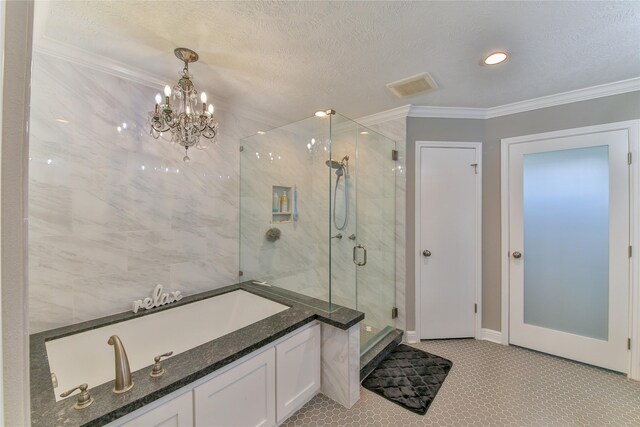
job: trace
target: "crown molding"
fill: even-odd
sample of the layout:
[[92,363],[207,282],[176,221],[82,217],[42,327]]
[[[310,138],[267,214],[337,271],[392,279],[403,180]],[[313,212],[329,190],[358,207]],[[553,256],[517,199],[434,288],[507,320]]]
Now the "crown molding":
[[499,106],[486,108],[454,107],[420,106],[409,105],[366,116],[356,120],[364,125],[371,125],[402,117],[423,118],[452,118],[475,119],[488,119],[545,108],[636,91],[640,91],[640,77],[629,79],[546,96]]
[[399,107],[355,119],[356,122],[366,126],[377,124],[400,118],[405,118],[410,116],[409,113],[413,107],[409,105]]
[[575,90],[513,103],[486,109],[486,118],[492,118],[545,108],[593,99],[636,91],[640,91],[640,77],[628,79]]
[[487,108],[455,107],[443,107],[421,106],[412,106],[407,117],[434,118],[455,118],[478,119],[485,119]]
[[[168,79],[107,57],[96,54],[69,44],[58,41],[47,36],[43,35],[34,44],[33,49],[35,53],[46,55],[90,69],[120,78],[158,90],[171,83]],[[268,116],[261,112],[244,106],[232,104],[224,98],[208,93],[210,99],[217,109],[227,112],[232,112],[243,118],[258,122],[271,127],[280,127],[284,122],[270,115]]]

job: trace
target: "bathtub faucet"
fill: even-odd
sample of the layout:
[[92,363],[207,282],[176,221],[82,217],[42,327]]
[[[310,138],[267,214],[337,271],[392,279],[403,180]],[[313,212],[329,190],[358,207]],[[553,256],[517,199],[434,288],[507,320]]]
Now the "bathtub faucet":
[[108,339],[108,344],[114,346],[115,356],[115,386],[113,390],[116,393],[123,393],[131,389],[134,385],[132,381],[129,363],[127,355],[121,340],[117,335],[113,335]]

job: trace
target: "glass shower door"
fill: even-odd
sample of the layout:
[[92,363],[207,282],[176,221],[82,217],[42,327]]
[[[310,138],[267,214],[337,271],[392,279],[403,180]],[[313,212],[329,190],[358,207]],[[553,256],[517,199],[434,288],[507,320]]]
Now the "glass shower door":
[[394,322],[392,314],[395,304],[395,162],[392,157],[395,142],[369,129],[360,126],[357,131],[356,210],[356,235],[353,259],[356,266],[357,309],[365,313],[365,318],[361,325],[361,354],[367,351],[394,328]]
[[331,118],[331,152],[330,211],[331,301],[336,304],[352,308],[365,313],[360,336],[361,354],[367,351],[395,327],[392,313],[395,303],[395,162],[392,158],[395,142],[339,114],[333,114]]

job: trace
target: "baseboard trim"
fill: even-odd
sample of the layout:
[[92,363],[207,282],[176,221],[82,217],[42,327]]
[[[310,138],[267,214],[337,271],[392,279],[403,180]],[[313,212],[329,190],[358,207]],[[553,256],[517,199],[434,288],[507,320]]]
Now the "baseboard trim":
[[412,344],[413,343],[417,343],[419,342],[418,338],[417,333],[416,331],[407,331],[406,334],[406,338],[408,343]]
[[484,340],[500,344],[503,344],[502,337],[502,333],[499,331],[497,331],[485,328],[481,328],[480,333],[477,339],[482,340]]

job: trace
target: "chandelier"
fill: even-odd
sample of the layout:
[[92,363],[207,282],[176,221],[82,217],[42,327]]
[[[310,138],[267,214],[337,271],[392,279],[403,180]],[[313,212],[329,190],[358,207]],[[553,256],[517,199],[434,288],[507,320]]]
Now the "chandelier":
[[218,124],[214,120],[214,108],[212,104],[207,105],[207,95],[203,91],[200,95],[201,105],[198,101],[198,94],[191,80],[193,76],[189,72],[189,63],[196,62],[199,57],[197,53],[187,48],[178,48],[173,51],[177,58],[184,62],[184,67],[180,75],[180,79],[172,90],[167,84],[164,89],[164,104],[159,92],[155,98],[156,103],[155,110],[149,113],[150,119],[150,133],[156,140],[168,131],[171,135],[171,142],[176,143],[185,148],[184,162],[189,162],[188,149],[194,147],[201,149],[207,147],[200,142],[205,138],[210,141],[214,141],[218,132]]

